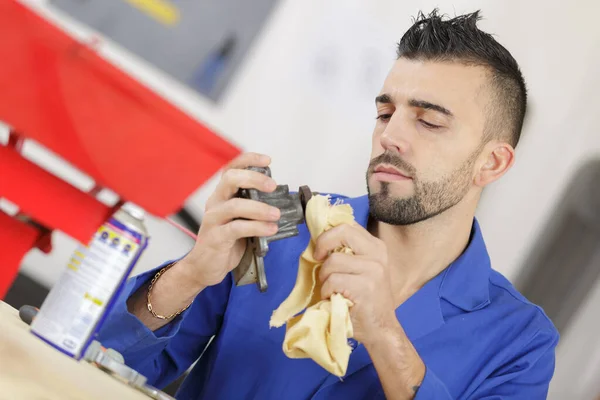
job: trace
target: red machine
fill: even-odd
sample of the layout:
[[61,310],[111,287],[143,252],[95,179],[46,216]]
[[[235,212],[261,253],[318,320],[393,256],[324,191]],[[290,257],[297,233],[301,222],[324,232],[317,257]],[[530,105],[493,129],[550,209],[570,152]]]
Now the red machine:
[[15,0],[0,1],[0,120],[12,127],[11,138],[7,146],[0,145],[0,195],[20,207],[19,219],[0,212],[0,299],[4,296],[17,273],[22,258],[33,246],[50,252],[50,231],[57,229],[84,243],[114,211],[98,201],[92,193],[84,193],[22,157],[18,149],[23,139],[32,139],[48,148],[94,179],[98,187],[109,188],[120,196],[122,201],[131,201],[158,217],[166,217],[180,209],[187,197],[239,153],[239,149],[159,96],[113,65],[90,48]]

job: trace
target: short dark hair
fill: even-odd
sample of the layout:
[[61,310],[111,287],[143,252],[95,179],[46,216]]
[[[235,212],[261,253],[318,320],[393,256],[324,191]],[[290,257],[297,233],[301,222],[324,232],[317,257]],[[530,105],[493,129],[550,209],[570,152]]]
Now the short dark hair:
[[526,111],[527,99],[527,91],[523,76],[516,61],[506,48],[501,45],[489,34],[478,29],[477,23],[481,18],[479,10],[474,12],[449,19],[445,19],[439,15],[438,9],[434,9],[428,16],[420,12],[400,41],[397,48],[397,56],[409,59],[458,62],[470,65],[486,67],[490,73],[492,93],[492,101],[490,114],[487,118],[484,137],[489,138],[501,136],[515,148],[520,138]]

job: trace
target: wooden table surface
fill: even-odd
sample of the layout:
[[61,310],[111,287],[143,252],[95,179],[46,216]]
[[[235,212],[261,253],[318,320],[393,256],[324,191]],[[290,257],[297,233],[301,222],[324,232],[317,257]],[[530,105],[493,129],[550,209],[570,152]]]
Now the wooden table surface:
[[0,300],[0,400],[88,400],[149,400],[147,396],[130,387],[84,361],[79,362],[61,353],[30,333],[27,325],[18,317],[18,311]]

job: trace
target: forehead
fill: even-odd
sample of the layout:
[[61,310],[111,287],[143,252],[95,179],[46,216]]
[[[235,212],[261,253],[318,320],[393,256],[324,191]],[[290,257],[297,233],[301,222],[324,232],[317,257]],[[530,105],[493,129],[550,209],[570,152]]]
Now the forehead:
[[423,100],[440,105],[450,110],[458,118],[474,119],[478,115],[483,117],[488,97],[487,72],[483,67],[475,66],[469,66],[456,62],[411,60],[400,58],[394,64],[384,82],[382,92],[390,95],[395,103],[405,103],[411,99]]

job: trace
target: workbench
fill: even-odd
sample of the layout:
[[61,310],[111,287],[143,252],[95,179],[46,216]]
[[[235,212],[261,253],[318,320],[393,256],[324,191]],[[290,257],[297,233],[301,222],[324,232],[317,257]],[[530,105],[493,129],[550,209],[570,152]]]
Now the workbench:
[[108,399],[129,400],[148,400],[148,397],[90,364],[84,361],[77,361],[61,353],[30,333],[28,325],[20,320],[17,310],[0,300],[0,400],[104,400]]

